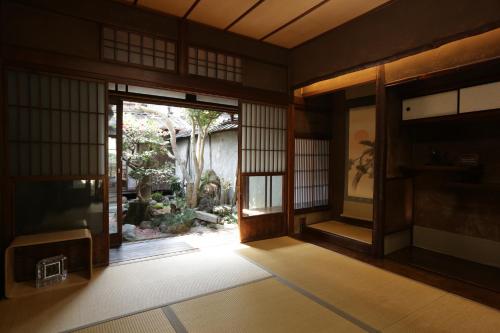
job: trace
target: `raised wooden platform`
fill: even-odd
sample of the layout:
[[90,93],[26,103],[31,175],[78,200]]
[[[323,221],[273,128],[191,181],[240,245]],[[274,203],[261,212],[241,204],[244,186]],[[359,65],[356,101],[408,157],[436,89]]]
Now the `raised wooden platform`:
[[372,230],[367,228],[338,221],[331,220],[324,222],[307,225],[302,225],[302,233],[308,235],[333,243],[333,244],[364,253],[371,253],[372,247]]

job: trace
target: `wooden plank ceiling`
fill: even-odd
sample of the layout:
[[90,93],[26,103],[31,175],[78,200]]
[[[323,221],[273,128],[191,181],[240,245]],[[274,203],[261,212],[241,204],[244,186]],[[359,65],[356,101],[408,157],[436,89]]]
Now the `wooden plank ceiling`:
[[134,0],[128,0],[132,5],[183,18],[246,36],[252,38],[287,48],[292,48],[390,1],[391,0]]

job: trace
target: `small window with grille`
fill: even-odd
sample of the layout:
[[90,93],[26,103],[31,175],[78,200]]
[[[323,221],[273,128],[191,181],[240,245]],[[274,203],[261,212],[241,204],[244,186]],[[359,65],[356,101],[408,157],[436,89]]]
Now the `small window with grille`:
[[196,75],[215,79],[219,79],[238,83],[242,83],[242,59],[235,56],[196,47],[189,47],[188,58],[188,73],[192,75]]
[[103,59],[119,62],[129,63],[135,65],[155,68],[163,70],[176,71],[176,42],[157,37],[135,32],[131,32],[104,26],[102,36],[102,55]]

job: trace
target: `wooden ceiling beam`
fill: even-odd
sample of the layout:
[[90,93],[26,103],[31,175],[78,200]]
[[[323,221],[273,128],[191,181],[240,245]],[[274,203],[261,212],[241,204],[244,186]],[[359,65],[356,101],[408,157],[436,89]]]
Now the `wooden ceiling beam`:
[[227,26],[224,30],[225,31],[227,31],[232,27],[246,16],[256,8],[264,2],[264,0],[260,0],[258,1],[246,11],[237,18]]
[[276,33],[290,25],[300,19],[309,14],[315,10],[319,8],[329,1],[330,0],[323,0],[323,1],[312,7],[306,11],[291,20],[272,31],[260,39],[260,41],[263,41]]
[[185,19],[187,19],[191,12],[193,11],[200,1],[201,0],[196,0],[190,7],[187,11],[182,18]]

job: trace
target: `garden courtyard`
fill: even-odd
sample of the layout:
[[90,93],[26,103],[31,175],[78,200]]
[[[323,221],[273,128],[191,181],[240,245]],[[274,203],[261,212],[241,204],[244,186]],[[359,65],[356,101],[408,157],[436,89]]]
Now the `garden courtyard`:
[[[108,158],[109,162],[109,222],[111,235],[121,232],[124,243],[164,238],[182,239],[202,247],[208,244],[225,243],[239,240],[236,202],[237,138],[237,119],[235,115],[213,111],[190,109],[159,105],[125,102],[122,119],[118,120],[116,112],[111,112],[109,124]],[[122,120],[121,131],[119,125]]]

